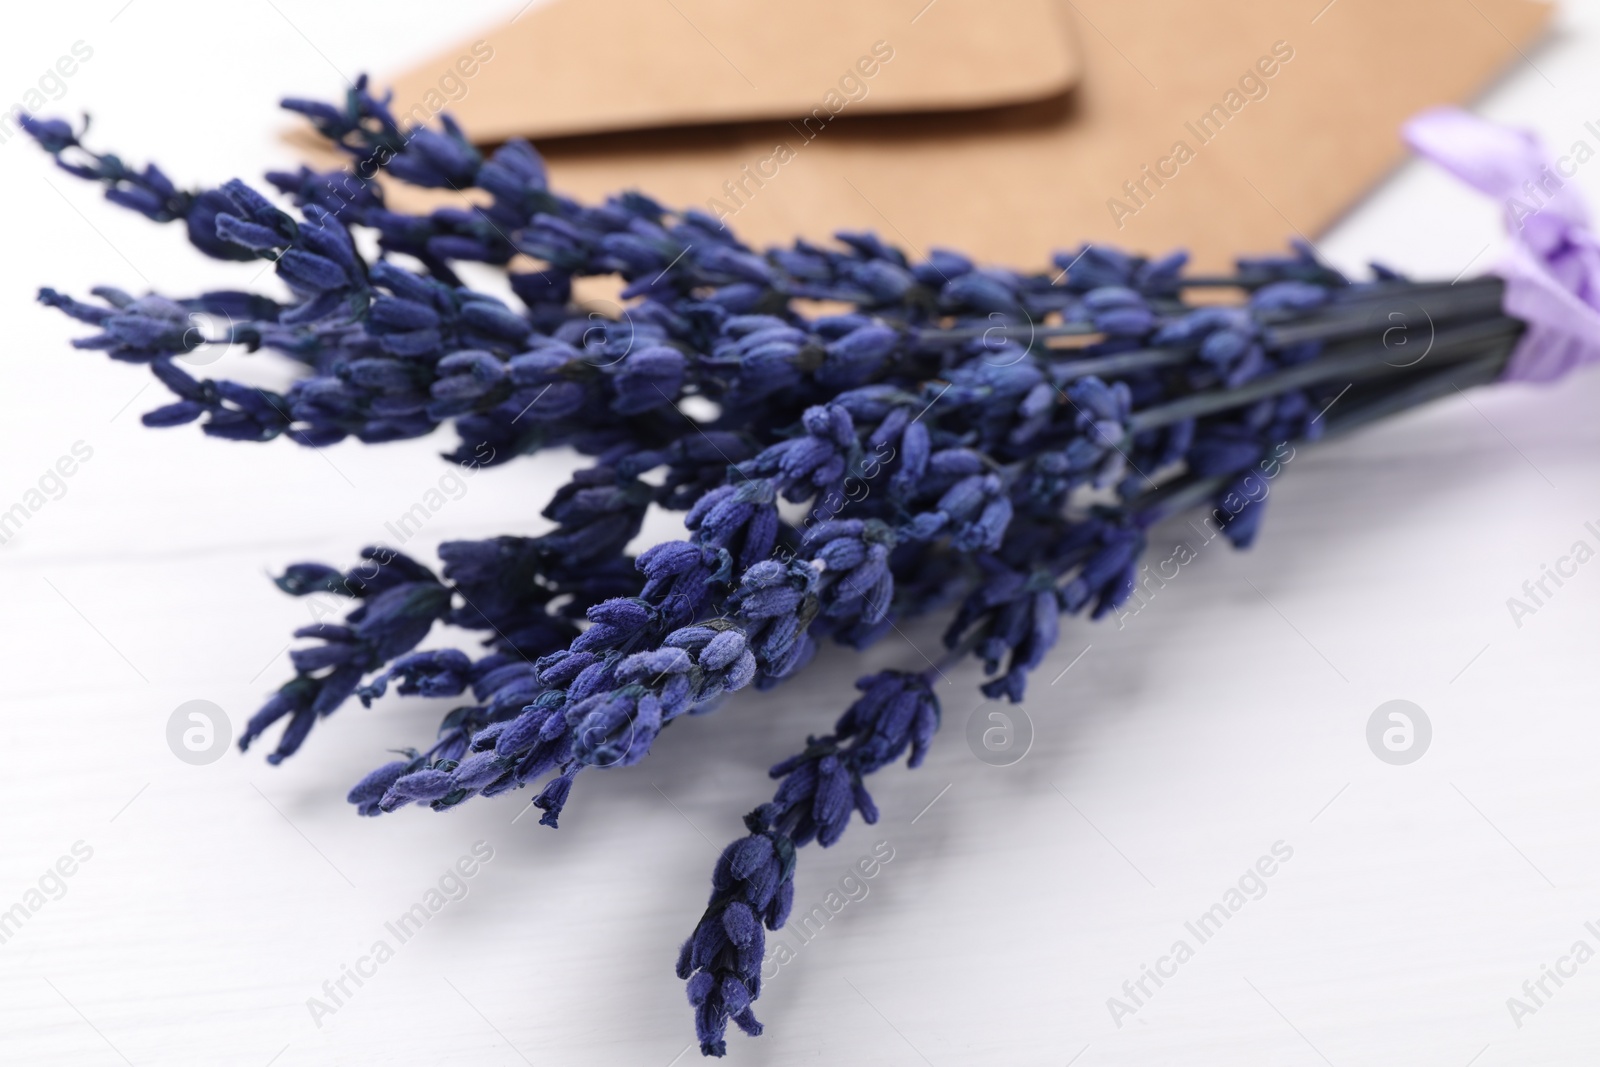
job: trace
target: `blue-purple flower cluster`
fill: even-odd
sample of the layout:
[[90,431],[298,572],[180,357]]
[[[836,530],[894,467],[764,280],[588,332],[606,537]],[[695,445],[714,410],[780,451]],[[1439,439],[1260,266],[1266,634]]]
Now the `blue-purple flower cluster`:
[[[199,422],[212,437],[318,446],[415,438],[450,422],[460,440],[448,458],[477,466],[564,446],[592,458],[545,508],[549,533],[442,543],[440,571],[380,544],[349,568],[295,563],[277,581],[285,593],[331,593],[354,601],[343,621],[299,629],[291,677],[247,724],[242,749],[285,720],[270,762],[293,755],[315,724],[354,697],[367,704],[388,692],[460,699],[430,744],[375,769],[348,796],[363,816],[419,803],[440,810],[526,786],[553,827],[583,770],[637,764],[674,720],[711,711],[732,691],[777,685],[801,671],[827,639],[864,649],[913,616],[949,610],[946,663],[930,671],[871,674],[834,729],[770,771],[781,784],[717,863],[709,905],[679,959],[704,1054],[722,1055],[729,1021],[755,1035],[764,932],[786,921],[798,848],[837,842],[853,816],[879,817],[863,779],[904,756],[913,768],[926,756],[941,715],[928,676],[970,654],[983,663],[986,696],[1020,702],[1069,614],[1107,615],[1133,594],[1149,525],[1179,509],[1230,498],[1276,445],[1320,436],[1327,406],[1353,388],[1348,408],[1379,413],[1427,394],[1426,372],[1387,364],[1353,323],[1411,284],[1390,274],[1354,285],[1309,254],[1246,260],[1226,279],[1190,276],[1182,252],[1155,261],[1096,245],[1057,255],[1053,272],[1016,273],[937,248],[919,263],[867,232],[758,252],[712,218],[629,192],[590,206],[551,191],[543,161],[528,143],[513,140],[485,156],[447,116],[434,128],[403,129],[363,77],[340,104],[285,100],[352,161],[348,171],[268,174],[296,215],[238,180],[198,192],[84,146],[85,128],[29,117],[23,125],[65,171],[105,186],[107,199],[158,222],[182,222],[194,247],[216,260],[267,260],[284,286],[278,297],[222,290],[179,299],[99,288],[88,303],[45,288],[39,298],[97,331],[73,344],[148,367],[177,398],[143,417],[153,427]],[[184,358],[215,344],[278,352],[305,368],[284,393],[189,374]],[[420,216],[389,207],[385,180],[485,195]],[[684,512],[688,536],[628,554],[650,507]],[[574,299],[575,281],[617,275],[627,306],[604,318]],[[462,283],[461,262],[503,266],[518,306]],[[480,651],[420,647],[439,625],[481,633]],[[1257,534],[1263,507],[1229,508],[1225,531],[1242,548]],[[1492,361],[1499,350],[1480,342],[1438,349],[1438,359]],[[1235,304],[1185,300],[1199,286],[1243,293]],[[820,300],[846,309],[810,317],[796,301]],[[379,254],[363,256],[355,233],[374,235]],[[1473,321],[1504,318],[1486,304]]]

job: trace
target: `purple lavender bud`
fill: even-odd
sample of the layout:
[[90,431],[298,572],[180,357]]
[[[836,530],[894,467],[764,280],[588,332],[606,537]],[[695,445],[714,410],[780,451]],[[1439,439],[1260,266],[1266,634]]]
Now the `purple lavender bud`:
[[612,682],[613,668],[606,659],[599,659],[581,671],[567,691],[568,699],[573,702],[580,702],[604,690]]
[[802,539],[805,544],[812,545],[837,539],[855,539],[861,536],[865,528],[865,523],[858,519],[842,520],[832,519],[815,525],[806,530]]
[[542,684],[557,688],[567,686],[585,669],[597,662],[600,657],[592,653],[573,652],[569,650],[561,650],[539,661],[539,679]]
[[218,237],[230,243],[255,251],[266,251],[281,247],[284,243],[284,237],[279,231],[230,215],[218,215],[216,222],[216,232]]
[[1262,287],[1251,294],[1250,305],[1255,310],[1292,311],[1304,311],[1320,307],[1330,299],[1330,293],[1327,287],[1291,280],[1276,282]]
[[[628,766],[643,758],[660,729],[663,711],[655,693],[636,695],[625,688],[614,693],[590,698],[596,703],[574,723],[574,755],[585,764],[604,766]],[[584,705],[579,705],[567,713],[571,723]]]
[[450,772],[438,769],[423,769],[402,776],[393,783],[384,795],[380,803],[381,810],[392,811],[406,803],[432,801],[444,797],[455,788]]
[[763,285],[770,284],[772,277],[770,270],[759,258],[749,253],[739,252],[724,246],[710,246],[691,253],[695,266],[712,276],[743,280]]
[[358,806],[361,815],[375,815],[380,812],[378,802],[400,777],[413,767],[415,760],[398,760],[386,764],[372,771],[357,783],[348,793],[347,802]]
[[1008,283],[1008,279],[988,271],[972,271],[955,277],[944,285],[940,295],[940,305],[951,310],[969,310],[985,313],[1015,313],[1019,308],[1015,286]]
[[588,609],[586,614],[590,621],[613,626],[624,631],[638,630],[650,621],[650,610],[647,605],[634,598],[611,598]]
[[340,290],[350,284],[353,280],[341,265],[332,259],[292,247],[277,260],[277,272],[289,284],[297,289],[313,293],[322,293]]
[[549,720],[555,713],[551,708],[535,705],[527,708],[516,718],[503,728],[495,742],[494,753],[501,758],[510,758],[527,750],[537,741]]
[[[703,1003],[712,992],[716,984],[714,976],[708,971],[698,971],[692,975],[680,973],[679,977],[688,979],[686,990],[689,1002],[697,1006]],[[687,949],[692,942],[685,945]],[[684,969],[680,964],[680,971]]]
[[746,653],[747,643],[746,635],[742,631],[731,629],[720,632],[701,651],[698,658],[700,666],[707,670],[721,670],[736,661]]
[[742,597],[741,604],[741,611],[745,616],[755,619],[771,618],[790,615],[799,607],[803,594],[800,590],[783,586],[775,586],[756,590]]
[[1201,358],[1221,369],[1228,368],[1245,353],[1252,343],[1251,335],[1244,331],[1226,329],[1212,332],[1202,344],[1199,353]]
[[917,283],[912,274],[899,265],[880,260],[870,262],[850,265],[847,269],[847,278],[867,293],[869,303],[882,304],[898,301]]
[[742,881],[750,881],[755,873],[774,861],[773,845],[770,839],[759,835],[753,835],[741,839],[728,847],[724,854],[729,866],[730,873],[736,878]]
[[874,325],[874,320],[868,315],[857,313],[847,313],[834,315],[825,315],[813,320],[810,325],[812,332],[825,340],[835,341],[857,330]]
[[436,364],[435,370],[441,377],[432,387],[433,395],[439,396],[447,382],[461,381],[455,388],[458,393],[470,386],[476,390],[472,395],[481,395],[502,381],[506,375],[506,365],[489,352],[478,350],[461,350],[446,356]]
[[985,504],[979,517],[961,532],[953,542],[957,548],[965,551],[980,550],[993,552],[999,550],[1005,533],[1013,515],[1013,505],[1007,497],[993,497]]
[[742,334],[734,350],[738,355],[748,358],[770,345],[776,344],[785,346],[793,353],[809,341],[806,333],[780,320],[761,316],[750,316],[746,319],[761,319],[771,324]]
[[753,653],[747,650],[741,654],[728,672],[725,684],[727,690],[735,691],[744,687],[753,679],[758,668],[758,663]]
[[681,648],[666,647],[638,653],[626,657],[618,663],[615,669],[615,679],[621,683],[649,680],[665,674],[680,673],[689,670],[694,663],[688,652]]
[[493,339],[509,342],[519,342],[527,338],[531,330],[527,322],[502,304],[487,298],[480,298],[463,304],[459,313],[462,323]]
[[69,148],[77,146],[78,140],[71,127],[67,122],[57,119],[39,120],[28,114],[23,114],[18,117],[22,128],[39,143],[46,152],[57,155]]
[[373,326],[383,332],[411,331],[437,328],[441,321],[439,314],[431,307],[421,302],[383,295],[374,300],[368,312]]
[[991,476],[973,474],[961,479],[942,496],[937,505],[937,510],[946,514],[954,521],[962,521],[981,508],[986,497],[991,490]]
[[562,774],[548,782],[531,804],[545,811],[539,823],[555,828],[558,824],[559,817],[570,795],[573,780],[580,766],[575,764]]
[[513,381],[520,385],[551,385],[561,381],[560,376],[580,357],[577,352],[563,345],[556,345],[514,356],[508,364],[508,370]]
[[1119,309],[1142,308],[1146,307],[1144,297],[1134,290],[1125,286],[1107,285],[1090,290],[1083,298],[1083,306],[1093,312],[1105,312]]
[[[523,302],[531,307],[542,305],[565,305],[571,298],[571,276],[563,271],[553,269],[541,271],[509,274],[511,289]],[[490,174],[491,167],[484,167],[484,175]]]
[[861,259],[869,261],[885,261],[901,267],[908,265],[906,258],[900,250],[886,243],[873,231],[850,231],[842,230],[835,232],[834,237],[842,243],[850,247]]
[[1155,313],[1145,308],[1118,308],[1109,311],[1098,313],[1094,316],[1094,323],[1097,329],[1111,337],[1142,337],[1157,327],[1160,321]]
[[723,913],[722,924],[728,938],[734,945],[741,946],[747,945],[762,937],[760,923],[747,904],[736,901],[729,904]]
[[[869,824],[874,824],[878,821],[880,814],[876,805],[863,783],[858,780],[853,784],[852,797],[856,810],[861,814],[863,821]],[[909,766],[915,766],[916,762],[912,762]]]
[[929,255],[926,261],[913,267],[912,272],[919,282],[929,287],[940,285],[972,270],[974,266],[971,260],[958,252],[936,247],[929,250]]
[[695,684],[687,672],[668,675],[659,690],[660,720],[664,724],[691,709],[691,701],[712,699],[725,689],[714,677],[701,678],[701,691],[697,692]]
[[617,392],[611,406],[618,414],[631,415],[672,403],[682,388],[687,361],[681,352],[671,347],[655,346],[632,352],[620,365],[613,378]]
[[238,742],[241,751],[247,751],[250,744],[268,727],[285,716],[296,715],[307,709],[318,690],[318,682],[314,679],[302,676],[291,680],[279,689],[249,720]]
[[[722,997],[724,1009],[732,1015],[737,1023],[746,1014],[752,1000],[751,992],[739,978],[729,974],[724,978],[719,991]],[[750,1016],[750,1023],[740,1022],[741,1028],[758,1037],[762,1031],[759,1023],[754,1023],[754,1017]],[[755,931],[755,938],[764,939],[758,924]]]
[[468,755],[452,774],[452,790],[459,789],[474,792],[488,785],[511,769],[511,765],[497,757],[493,751],[480,751]]
[[781,883],[764,910],[764,922],[768,929],[775,930],[784,925],[792,908],[794,892],[794,884],[792,879],[785,879]]
[[192,422],[206,412],[207,408],[202,404],[193,401],[183,400],[153,410],[142,415],[141,420],[142,424],[154,428],[167,428]]
[[[700,549],[689,542],[670,542],[653,547],[640,556],[639,567],[649,577],[658,577],[646,567],[668,568],[661,573],[678,573],[699,561]],[[707,493],[690,509],[683,522],[689,530],[698,530],[707,516],[716,508],[734,496],[738,491],[738,487],[733,485],[723,485]]]
[[692,649],[700,649],[718,636],[719,631],[707,626],[692,626],[681,628],[672,632],[664,639],[663,644],[676,648]]
[[823,372],[825,383],[833,385],[845,385],[866,381],[879,370],[898,344],[900,334],[892,328],[867,324],[827,345],[828,361]]
[[818,551],[815,558],[821,561],[831,570],[847,570],[860,564],[866,558],[866,547],[859,539],[842,537],[830,541]]
[[833,844],[842,834],[854,804],[849,773],[836,756],[823,757],[817,767],[817,783],[812,815],[819,827],[818,842],[825,846]]
[[304,649],[291,650],[290,657],[297,671],[308,673],[334,666],[351,662],[361,651],[353,645],[341,644],[330,644]]
[[925,512],[914,517],[911,523],[904,529],[903,534],[908,541],[928,541],[938,535],[949,523],[949,516],[940,510],[932,512]]

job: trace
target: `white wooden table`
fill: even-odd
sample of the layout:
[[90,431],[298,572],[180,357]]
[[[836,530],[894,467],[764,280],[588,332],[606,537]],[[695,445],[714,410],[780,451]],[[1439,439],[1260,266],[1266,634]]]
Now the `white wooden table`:
[[[809,911],[881,840],[894,858],[772,978],[758,1006],[766,1038],[729,1037],[734,1063],[1422,1065],[1590,1064],[1600,1058],[1600,962],[1562,962],[1579,940],[1600,951],[1600,563],[1587,563],[1518,627],[1505,603],[1600,521],[1600,375],[1552,389],[1486,389],[1300,456],[1277,484],[1257,549],[1208,548],[1126,628],[1071,622],[1026,706],[1036,738],[1013,767],[985,766],[963,741],[977,674],[955,671],[939,745],[922,770],[885,769],[873,783],[883,822],[801,856],[796,903]],[[0,299],[6,338],[0,425],[0,510],[12,505],[81,440],[93,453],[1,551],[1,910],[22,902],[29,917],[0,947],[0,1063],[64,1065],[689,1064],[692,1021],[671,964],[703,905],[714,856],[771,788],[763,770],[834,720],[861,664],[830,650],[797,687],[744,698],[665,735],[646,764],[581,781],[558,833],[518,815],[526,793],[457,810],[357,820],[342,795],[388,748],[427,740],[445,703],[391,699],[339,712],[281,769],[252,754],[189,767],[167,749],[167,718],[185,700],[213,700],[235,729],[285,673],[284,642],[309,612],[265,577],[295,559],[348,560],[442,475],[446,437],[374,448],[245,447],[137,425],[161,393],[144,372],[66,348],[82,329],[30,302],[39,283],[79,293],[98,282],[177,293],[246,282],[255,268],[203,263],[175,232],[110,209],[16,138],[0,146],[0,201],[10,206]],[[160,162],[180,181],[217,181],[291,163],[272,105],[281,92],[333,96],[340,69],[390,69],[512,6],[485,2],[424,4],[350,5],[99,0],[63,9],[33,5],[9,14],[0,92],[20,94],[79,39],[93,47],[56,109],[94,111],[97,143]],[[1418,274],[1449,277],[1491,263],[1499,240],[1495,211],[1435,172],[1408,168],[1321,244],[1351,270],[1373,256]],[[1564,149],[1600,110],[1600,3],[1573,3],[1556,38],[1507,75],[1485,111],[1537,127]],[[577,461],[559,456],[485,472],[427,526],[419,543],[541,528],[535,508]],[[1366,747],[1367,718],[1390,699],[1412,700],[1432,721],[1432,748],[1411,766],[1387,766]],[[404,945],[386,930],[481,840],[494,856]],[[320,1019],[306,1007],[382,938],[399,947]],[[1203,942],[1189,928],[1276,847],[1272,870]],[[1506,1004],[1557,964],[1570,974],[1519,1021]],[[229,358],[215,369],[281,383],[272,361]],[[918,662],[908,642],[887,642],[868,657],[874,667]],[[1574,178],[1600,205],[1600,164]],[[937,625],[907,632],[931,649]]]

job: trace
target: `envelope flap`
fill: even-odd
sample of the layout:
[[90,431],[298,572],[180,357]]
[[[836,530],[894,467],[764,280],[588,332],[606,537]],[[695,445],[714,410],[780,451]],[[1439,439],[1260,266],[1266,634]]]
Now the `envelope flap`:
[[1038,100],[1063,93],[1075,83],[1079,68],[1072,33],[1058,0],[660,0],[555,0],[526,10],[509,23],[448,48],[394,80],[396,113],[449,111],[480,141],[565,136],[657,127],[803,118],[822,108],[822,115],[973,109]]

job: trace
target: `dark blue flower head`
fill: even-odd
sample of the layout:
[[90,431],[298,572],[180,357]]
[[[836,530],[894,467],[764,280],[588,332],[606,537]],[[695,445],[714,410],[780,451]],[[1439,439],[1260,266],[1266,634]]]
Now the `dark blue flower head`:
[[1137,561],[1145,546],[1145,536],[1140,529],[1107,523],[1084,524],[1088,553],[1079,572],[1061,591],[1062,609],[1073,614],[1093,602],[1091,618],[1099,618],[1121,606],[1133,592],[1137,576]]
[[[370,548],[364,551],[365,563],[344,574],[319,564],[297,564],[278,580],[279,587],[298,596],[322,590],[358,598],[359,604],[345,616],[343,625],[319,623],[296,630],[294,636],[319,639],[322,643],[290,652],[297,674],[251,718],[238,743],[243,751],[269,726],[287,715],[291,721],[269,761],[275,763],[296,752],[318,717],[330,714],[355,692],[363,677],[414,648],[450,609],[453,592],[426,568],[408,557],[384,548]],[[415,662],[416,669],[463,664],[442,652],[439,659]]]
[[840,619],[853,619],[872,627],[887,619],[894,596],[894,580],[889,560],[897,541],[893,528],[878,519],[825,521],[807,530],[802,542],[803,549],[821,570],[817,585],[827,604],[825,614]]
[[1085,293],[1108,286],[1132,289],[1149,296],[1171,296],[1177,292],[1177,280],[1188,259],[1188,254],[1180,250],[1153,261],[1100,244],[1089,244],[1074,252],[1058,252],[1052,260],[1063,273],[1066,287],[1075,292]]
[[781,830],[773,828],[763,808],[745,817],[750,834],[726,847],[714,869],[711,899],[696,929],[680,950],[676,971],[687,983],[688,1000],[694,1005],[697,1035],[703,1055],[722,1056],[726,1051],[724,1036],[730,1020],[752,1037],[763,1031],[750,1006],[760,993],[765,940],[763,927],[776,930],[786,921],[793,899],[794,844]]
[[398,693],[437,697],[455,696],[464,691],[469,683],[472,665],[467,656],[458,650],[445,649],[436,651],[413,653],[396,658],[388,670],[358,691],[363,704],[370,705],[372,699],[384,695],[391,680],[400,679]]
[[[835,725],[835,738],[850,741],[849,766],[857,776],[871,773],[895,761],[910,748],[908,766],[915,768],[923,762],[940,721],[940,704],[924,674],[887,671],[858,680],[856,684],[862,693]],[[853,781],[852,787],[858,806],[867,822],[876,822],[877,812],[862,788]]]
[[1056,586],[1056,574],[1044,567],[1029,572],[1009,567],[998,559],[982,559],[984,578],[966,599],[944,636],[946,647],[955,648],[967,640],[984,660],[986,673],[993,675],[1005,667],[1005,673],[981,686],[984,694],[994,700],[1004,697],[1015,703],[1022,700],[1028,674],[1040,663],[1057,641],[1062,600]]
[[1125,338],[1132,339],[1144,337],[1158,326],[1160,319],[1140,292],[1125,286],[1102,286],[1089,291],[1083,298],[1082,308],[1096,329],[1113,339]]
[[22,116],[21,125],[53,157],[60,168],[77,177],[105,185],[107,199],[159,223],[184,219],[191,242],[206,255],[224,260],[246,260],[255,258],[255,253],[218,236],[215,223],[218,212],[231,209],[230,197],[217,189],[193,193],[181,190],[153,163],[138,171],[113,154],[97,154],[84,147],[79,138],[87,131],[88,121],[85,117],[83,129],[76,133],[62,120]]
[[[19,116],[20,126],[49,154],[57,156],[69,149],[81,147],[79,133],[74,131],[70,123],[60,119],[39,119],[29,114],[24,113]],[[83,132],[87,132],[88,120],[85,116]]]
[[380,802],[383,797],[401,777],[420,769],[423,765],[419,756],[412,752],[406,754],[407,758],[390,762],[374,770],[353,787],[346,798],[348,802],[357,806],[359,815],[368,816],[380,814]]

